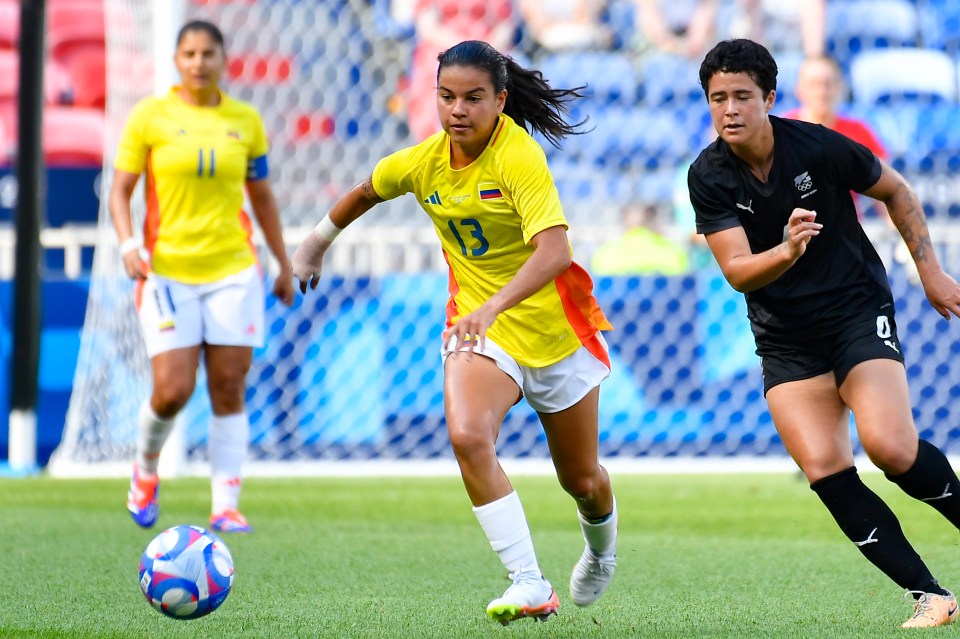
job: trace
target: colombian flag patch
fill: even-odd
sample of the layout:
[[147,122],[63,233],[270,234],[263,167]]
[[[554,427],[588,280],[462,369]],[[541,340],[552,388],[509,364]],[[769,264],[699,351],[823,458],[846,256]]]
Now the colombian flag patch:
[[503,197],[502,192],[496,183],[486,183],[478,185],[480,200],[498,199]]

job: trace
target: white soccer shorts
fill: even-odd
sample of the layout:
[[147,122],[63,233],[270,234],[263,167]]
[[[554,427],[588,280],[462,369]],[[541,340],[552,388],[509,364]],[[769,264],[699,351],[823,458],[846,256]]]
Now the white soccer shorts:
[[149,357],[167,351],[201,344],[260,347],[264,340],[264,290],[259,267],[254,265],[238,273],[212,283],[193,285],[151,274],[144,283],[139,301],[138,313]]
[[[610,369],[583,346],[566,358],[554,364],[539,368],[522,366],[491,339],[487,336],[483,350],[477,345],[473,352],[494,360],[498,367],[515,381],[530,405],[535,411],[545,413],[556,413],[573,406],[610,375]],[[442,348],[441,355],[444,362],[454,349],[456,336],[451,336],[451,340]],[[599,340],[605,350],[609,350],[602,334],[598,333]],[[462,347],[460,352],[467,351],[468,347]]]

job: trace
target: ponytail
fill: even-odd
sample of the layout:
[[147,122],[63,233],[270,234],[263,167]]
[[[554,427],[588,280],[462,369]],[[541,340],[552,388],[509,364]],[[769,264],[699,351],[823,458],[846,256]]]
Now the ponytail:
[[571,125],[564,116],[568,114],[570,103],[583,96],[585,85],[570,89],[555,89],[550,87],[539,70],[524,68],[511,58],[500,53],[490,45],[481,41],[463,41],[438,55],[438,77],[441,69],[448,66],[467,66],[485,70],[489,73],[496,93],[506,89],[508,93],[503,111],[529,133],[531,128],[542,134],[552,145],[559,148],[559,141],[568,135],[583,133],[577,130],[586,120]]

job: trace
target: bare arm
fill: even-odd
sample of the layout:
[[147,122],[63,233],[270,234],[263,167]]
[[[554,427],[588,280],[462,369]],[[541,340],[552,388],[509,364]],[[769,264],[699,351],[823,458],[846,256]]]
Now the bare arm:
[[810,57],[824,54],[826,37],[825,33],[826,11],[826,0],[805,0],[801,5],[800,15],[801,19],[801,29],[804,55]]
[[571,264],[570,249],[565,227],[555,226],[540,232],[530,240],[535,250],[510,281],[474,311],[464,316],[443,335],[445,345],[453,335],[457,337],[457,343],[452,352],[456,354],[469,339],[478,339],[482,348],[487,330],[494,322],[499,314],[535,294],[563,273]]
[[287,257],[277,203],[268,179],[246,181],[247,191],[255,217],[263,233],[265,241],[279,264],[280,272],[274,282],[273,293],[287,306],[292,304],[294,291],[291,265]]
[[[293,274],[300,282],[300,291],[305,293],[308,284],[315,290],[320,278],[323,256],[333,241],[315,229],[298,246],[291,259]],[[356,186],[338,200],[326,216],[337,229],[343,229],[377,204],[383,200],[374,190],[371,177]]]
[[915,263],[925,292],[932,306],[946,319],[950,319],[951,313],[960,316],[960,287],[952,277],[943,271],[936,255],[929,232],[922,205],[913,190],[904,178],[895,170],[881,160],[882,169],[878,182],[864,193],[884,204],[893,223],[902,237]]
[[758,254],[752,253],[747,237],[742,227],[736,227],[706,235],[706,240],[728,282],[737,290],[744,293],[756,290],[773,282],[786,272],[803,255],[810,240],[818,234],[822,225],[815,222],[815,212],[797,208],[793,212],[788,220],[786,240],[774,247]]
[[[121,245],[134,238],[130,201],[140,175],[116,169],[109,198],[109,210],[114,227]],[[147,269],[141,258],[138,247],[126,250],[122,256],[125,270],[128,276],[135,279],[145,279],[147,275]]]

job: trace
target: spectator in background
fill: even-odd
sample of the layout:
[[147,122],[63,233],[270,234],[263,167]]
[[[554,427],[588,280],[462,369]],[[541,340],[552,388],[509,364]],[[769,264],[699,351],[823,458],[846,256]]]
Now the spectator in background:
[[620,236],[605,243],[598,248],[592,259],[592,271],[598,275],[680,275],[689,271],[690,263],[685,248],[660,232],[657,207],[652,204],[635,202],[625,205],[621,212],[624,231]]
[[519,0],[518,6],[527,32],[532,41],[529,45],[532,53],[587,49],[608,49],[612,43],[612,33],[602,22],[602,15],[606,4],[605,0]]
[[826,0],[739,0],[742,12],[740,18],[743,24],[736,28],[738,34],[763,44],[775,52],[801,52],[806,56],[819,56],[825,52],[826,32]]
[[501,53],[507,54],[511,51],[518,24],[511,0],[417,0],[414,13],[416,17],[416,42],[411,65],[409,86],[405,94],[409,128],[412,138],[418,143],[439,130],[436,109],[436,74],[438,54],[461,41],[470,40],[479,40],[487,42]]
[[[784,118],[795,119],[822,125],[840,133],[865,146],[881,159],[886,159],[887,155],[886,150],[868,124],[858,119],[840,114],[838,110],[845,92],[841,69],[835,59],[826,55],[818,55],[805,59],[799,70],[796,91],[800,106],[784,114]],[[859,217],[864,218],[864,210],[868,205],[862,198],[857,198]],[[875,209],[880,217],[888,219],[882,204],[878,203]]]
[[644,51],[649,50],[682,56],[691,59],[699,59],[715,39],[717,14],[719,2],[715,0],[636,0],[638,28],[640,36],[639,50]]
[[867,147],[882,159],[886,159],[886,150],[868,124],[858,119],[842,115],[837,111],[845,93],[845,89],[841,69],[835,59],[826,55],[817,55],[805,59],[799,70],[796,91],[800,106],[786,113],[784,117],[822,125],[843,134]]

